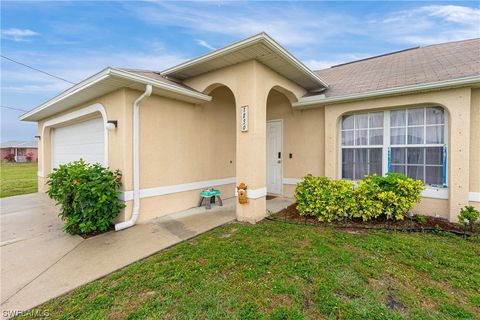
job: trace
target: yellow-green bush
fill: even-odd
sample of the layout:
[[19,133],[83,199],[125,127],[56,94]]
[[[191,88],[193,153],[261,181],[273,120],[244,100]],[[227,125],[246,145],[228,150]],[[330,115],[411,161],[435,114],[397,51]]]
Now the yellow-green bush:
[[325,177],[315,177],[308,174],[297,186],[295,196],[298,204],[297,208],[302,215],[310,215],[315,216],[321,221],[326,221],[330,222],[335,219],[340,219],[350,215],[350,213],[357,210],[353,194],[354,186],[352,182],[344,180],[331,180]]
[[297,185],[295,196],[297,203],[297,209],[301,215],[309,215],[317,217],[321,221],[327,221],[340,220],[346,218],[357,218],[366,221],[383,216],[389,219],[402,220],[407,212],[421,199],[421,192],[424,188],[421,180],[414,180],[393,172],[383,177],[375,175],[368,176],[358,182],[357,187],[352,181],[340,180],[331,180],[325,177],[315,177],[308,175]]

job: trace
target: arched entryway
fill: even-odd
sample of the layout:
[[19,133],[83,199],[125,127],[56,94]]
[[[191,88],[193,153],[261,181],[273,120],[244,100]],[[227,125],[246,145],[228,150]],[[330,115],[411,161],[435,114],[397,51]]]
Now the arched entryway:
[[291,128],[293,116],[292,101],[296,98],[291,92],[279,86],[275,86],[270,91],[267,97],[266,112],[266,180],[267,194],[272,195],[284,195],[283,181],[286,162],[291,154],[287,151],[288,132]]

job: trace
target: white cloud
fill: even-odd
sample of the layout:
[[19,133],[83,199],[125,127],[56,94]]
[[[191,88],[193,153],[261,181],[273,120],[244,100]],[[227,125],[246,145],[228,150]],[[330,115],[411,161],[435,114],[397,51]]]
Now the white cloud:
[[378,36],[387,39],[389,38],[396,42],[418,45],[426,45],[479,37],[480,35],[480,9],[463,6],[453,5],[429,5],[403,11],[393,12],[388,15],[383,20],[374,20],[369,21],[369,26],[371,30],[375,30]]
[[2,38],[7,39],[9,39],[17,42],[30,40],[31,37],[37,36],[40,34],[36,32],[29,29],[8,28],[10,29],[5,29],[1,30],[1,34]]
[[216,48],[211,45],[206,41],[201,39],[197,39],[197,44],[201,46],[210,50],[215,50]]
[[206,4],[198,4],[192,7],[170,2],[154,2],[155,6],[132,6],[128,9],[135,13],[138,18],[150,23],[165,26],[173,26],[184,29],[191,33],[213,33],[241,38],[265,31],[278,41],[284,45],[303,46],[310,44],[317,44],[338,34],[352,30],[351,23],[352,19],[344,15],[324,12],[320,18],[316,13],[297,5],[279,6],[266,6],[246,4],[238,5],[228,11],[216,11],[217,6]]
[[480,17],[480,9],[476,8],[472,8],[463,6],[453,5],[431,5],[422,7],[419,11],[424,12],[431,16],[441,18],[448,22],[463,24],[475,24],[479,29]]

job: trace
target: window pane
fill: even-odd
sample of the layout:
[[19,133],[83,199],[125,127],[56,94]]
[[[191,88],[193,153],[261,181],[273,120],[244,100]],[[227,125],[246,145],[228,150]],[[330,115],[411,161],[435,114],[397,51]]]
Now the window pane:
[[348,116],[343,116],[342,123],[342,129],[353,129],[354,127],[354,116],[352,115],[346,115]]
[[419,108],[421,109],[409,109],[407,110],[408,114],[408,124],[409,126],[416,125],[424,125],[424,108]]
[[424,149],[426,149],[426,164],[431,164],[442,165],[443,163],[443,148],[441,147],[429,147]]
[[443,168],[438,166],[426,166],[425,170],[426,174],[425,180],[425,184],[432,185],[442,185],[442,182]]
[[368,149],[364,148],[366,149],[355,149],[355,179],[361,179],[366,175],[368,174]]
[[424,127],[409,127],[408,130],[408,136],[407,140],[408,144],[423,144],[424,142]]
[[354,145],[354,132],[353,130],[351,131],[342,131],[342,145],[346,146],[349,145]]
[[354,160],[354,149],[342,149],[342,163],[346,163],[353,164]]
[[406,144],[406,140],[405,142],[406,136],[406,128],[392,128],[391,131],[391,144]]
[[372,128],[383,128],[384,117],[383,112],[379,112],[375,113],[370,113],[369,116],[369,127]]
[[370,163],[374,163],[381,164],[382,162],[382,149],[378,148],[373,148],[375,149],[369,149],[370,151]]
[[354,180],[358,180],[363,179],[367,174],[368,176],[368,163],[356,163],[355,166],[355,175]]
[[394,164],[405,164],[406,162],[406,149],[404,148],[392,148],[391,151],[391,163]]
[[444,126],[442,125],[438,125],[434,126],[427,126],[426,129],[426,144],[443,144],[444,138],[443,140],[444,134]]
[[424,167],[422,166],[407,166],[407,175],[409,178],[422,180],[423,181],[424,176],[423,178]]
[[356,140],[356,145],[367,145],[368,143],[368,130],[355,130]]
[[402,165],[391,165],[390,168],[390,172],[395,172],[399,173],[406,174],[405,170],[406,168],[406,166]]
[[397,110],[395,111],[391,111],[390,114],[390,124],[392,127],[405,126],[406,126],[406,111],[404,110]]
[[442,108],[438,107],[429,107],[431,108],[426,108],[426,124],[444,124],[444,112]]
[[370,145],[382,145],[383,143],[383,129],[370,129],[369,133],[370,135],[370,142],[369,140]]
[[408,148],[407,151],[407,164],[424,164],[424,148]]
[[354,180],[353,171],[353,163],[351,164],[342,164],[342,179],[345,179]]
[[368,128],[368,114],[358,114],[360,115],[355,115],[355,128],[357,129]]

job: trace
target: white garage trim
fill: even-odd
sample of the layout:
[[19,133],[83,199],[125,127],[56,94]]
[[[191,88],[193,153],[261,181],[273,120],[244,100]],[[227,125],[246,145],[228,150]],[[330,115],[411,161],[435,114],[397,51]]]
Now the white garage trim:
[[108,131],[105,126],[107,122],[107,115],[104,107],[101,103],[97,103],[81,109],[80,109],[58,117],[49,120],[45,122],[41,131],[41,141],[42,163],[42,170],[37,173],[39,177],[45,177],[45,130],[50,127],[73,120],[93,113],[98,112],[102,115],[102,117],[104,124],[104,162],[105,166],[108,166]]

